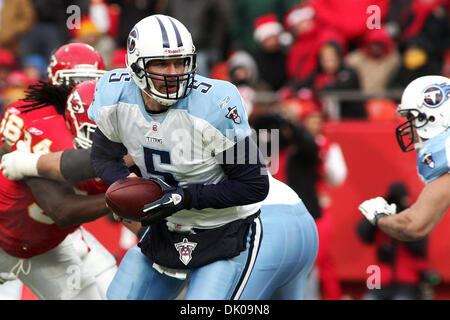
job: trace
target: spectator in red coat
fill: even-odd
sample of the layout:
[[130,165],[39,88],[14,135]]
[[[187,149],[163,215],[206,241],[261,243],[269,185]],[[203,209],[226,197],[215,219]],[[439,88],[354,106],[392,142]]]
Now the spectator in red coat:
[[286,68],[288,79],[297,82],[305,81],[317,69],[318,63],[318,52],[322,44],[332,40],[340,44],[340,46],[344,47],[343,37],[335,30],[324,25],[317,19],[314,6],[307,2],[300,5],[292,7],[285,17],[285,27],[294,35],[294,41],[288,53],[287,58]]

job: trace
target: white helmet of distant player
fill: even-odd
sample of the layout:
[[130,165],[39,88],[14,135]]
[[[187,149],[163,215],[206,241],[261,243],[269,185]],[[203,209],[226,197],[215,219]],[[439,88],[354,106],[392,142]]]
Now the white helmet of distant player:
[[[433,138],[448,129],[450,125],[450,79],[442,76],[423,76],[412,81],[405,89],[402,95],[401,102],[398,107],[397,111],[401,117],[407,117],[408,120],[400,125],[396,129],[396,134],[399,145],[404,152],[420,149],[424,141]],[[415,140],[413,127],[419,136]]]
[[[162,105],[170,106],[180,99],[184,98],[189,95],[192,89],[193,80],[196,69],[196,54],[191,35],[185,26],[177,20],[171,17],[163,15],[152,15],[141,20],[134,26],[128,36],[127,47],[126,64],[135,83],[148,95]],[[175,75],[169,75],[156,73],[148,71],[146,67],[151,59],[178,59],[185,58],[185,64],[184,73]],[[152,80],[164,81],[166,85],[166,94],[156,90]],[[177,84],[177,90],[173,93],[169,93],[168,84]]]

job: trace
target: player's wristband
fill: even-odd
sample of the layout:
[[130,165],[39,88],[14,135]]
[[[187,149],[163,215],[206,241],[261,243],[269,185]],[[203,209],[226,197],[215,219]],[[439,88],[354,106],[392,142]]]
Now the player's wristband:
[[60,169],[61,173],[66,180],[72,183],[76,183],[94,178],[96,177],[96,175],[92,165],[91,166],[90,153],[91,149],[68,149],[63,152],[61,156],[60,165]]

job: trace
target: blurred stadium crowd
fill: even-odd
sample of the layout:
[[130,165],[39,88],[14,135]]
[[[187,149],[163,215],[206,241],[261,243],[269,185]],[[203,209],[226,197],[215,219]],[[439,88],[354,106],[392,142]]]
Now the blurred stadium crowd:
[[[450,76],[450,0],[358,0],[350,1],[328,0],[103,0],[2,0],[0,6],[0,114],[7,105],[23,97],[27,86],[47,78],[46,71],[52,51],[68,42],[82,42],[90,44],[102,54],[108,69],[125,67],[126,43],[129,31],[136,22],[149,15],[159,13],[170,15],[183,22],[192,33],[197,52],[198,73],[209,77],[228,80],[236,85],[244,99],[251,124],[256,129],[280,129],[280,139],[277,178],[288,183],[303,199],[318,222],[321,246],[317,261],[322,287],[321,297],[327,299],[342,299],[342,294],[328,250],[329,224],[329,188],[340,185],[346,178],[345,160],[338,146],[323,135],[322,124],[324,120],[356,119],[375,120],[396,119],[395,111],[402,89],[415,78],[431,74]],[[360,234],[366,243],[368,235]]]
[[191,31],[198,54],[198,74],[230,80],[238,86],[247,102],[249,114],[260,112],[260,107],[280,108],[286,114],[299,116],[306,108],[301,102],[312,101],[331,118],[367,118],[394,117],[392,102],[399,98],[399,91],[415,78],[427,74],[450,75],[449,30],[449,2],[445,0],[378,0],[372,1],[302,0],[216,0],[212,1],[154,0],[90,0],[68,1],[46,0],[4,0],[1,5],[0,54],[0,87],[1,105],[5,106],[21,97],[24,88],[38,79],[46,77],[46,68],[52,50],[67,42],[73,41],[89,43],[103,55],[109,69],[124,66],[124,50],[128,33],[137,20],[154,13],[168,14],[182,21]]

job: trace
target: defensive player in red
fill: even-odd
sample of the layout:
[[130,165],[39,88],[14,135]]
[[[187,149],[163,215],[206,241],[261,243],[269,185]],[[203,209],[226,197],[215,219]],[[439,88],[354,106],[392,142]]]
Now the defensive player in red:
[[[92,102],[94,96],[97,80],[89,80],[76,85],[68,97],[65,112],[65,120],[74,138],[73,143],[75,149],[83,149],[89,152],[92,145],[92,135],[97,126],[93,121],[88,118],[87,112],[89,107]],[[76,188],[88,194],[97,194],[106,192],[108,186],[101,179],[97,178],[82,181],[75,184]],[[124,225],[121,233],[128,233],[127,228],[136,235],[141,227],[139,223],[134,223],[121,219],[114,215],[116,220],[121,221]],[[125,158],[126,162],[129,166],[133,165],[132,161],[127,155]],[[77,179],[78,170],[74,170],[73,176]],[[71,161],[76,161],[76,157]]]
[[[86,149],[91,147],[92,143],[90,136],[94,132],[96,125],[87,116],[87,109],[92,101],[97,80],[89,80],[76,85],[68,96],[65,111],[65,117],[66,123],[73,136],[73,147],[76,149]],[[95,194],[104,193],[108,187],[108,185],[104,184],[101,179],[90,179],[76,184],[77,189],[81,190],[89,194]]]
[[[0,179],[0,272],[13,272],[39,299],[104,299],[106,290],[117,268],[115,259],[93,236],[79,225],[83,223],[94,220],[108,213],[103,194],[88,196],[76,194],[70,184],[41,179],[31,178],[24,181],[10,181],[2,175]],[[65,111],[67,97],[73,84],[90,78],[95,80],[104,73],[103,59],[93,48],[84,44],[72,43],[58,49],[51,58],[48,70],[49,81],[30,87],[26,99],[17,102],[7,108],[0,129],[3,150],[22,148],[35,154],[40,154],[73,148],[73,137],[66,124],[63,115]]]

